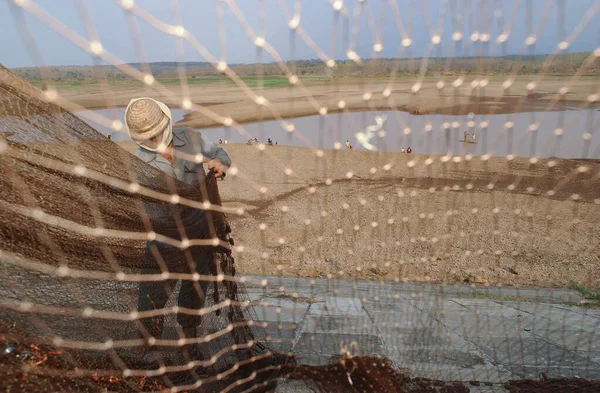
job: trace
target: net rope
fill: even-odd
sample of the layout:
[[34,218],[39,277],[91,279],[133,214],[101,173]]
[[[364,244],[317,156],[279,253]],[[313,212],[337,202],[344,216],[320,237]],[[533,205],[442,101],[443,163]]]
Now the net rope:
[[[539,9],[531,0],[507,2],[439,1],[436,19],[428,1],[330,1],[331,38],[320,46],[311,36],[307,1],[257,1],[257,28],[244,15],[242,1],[215,1],[220,53],[216,56],[182,21],[186,5],[171,1],[172,22],[132,0],[109,4],[122,9],[140,63],[129,65],[105,48],[85,1],[74,2],[85,32],[83,36],[32,0],[6,1],[21,41],[36,65],[33,79],[26,69],[0,68],[0,284],[0,386],[9,391],[205,391],[216,392],[307,391],[457,392],[470,391],[596,391],[600,386],[600,350],[595,332],[600,324],[600,235],[599,41],[588,33],[600,14],[600,1],[590,1],[587,9],[570,9],[565,1],[547,1]],[[199,184],[185,184],[136,159],[118,108],[137,96],[152,96],[187,112],[178,125],[199,129],[210,139],[232,139],[224,148],[234,159],[224,182],[198,172]],[[97,111],[86,98],[59,82],[42,56],[44,41],[29,30],[34,19],[93,57],[93,76],[102,98]],[[144,49],[147,45],[138,22],[172,37],[176,53],[175,84],[156,72]],[[237,23],[256,50],[256,64],[228,64],[226,18]],[[277,10],[290,31],[289,47],[279,49],[267,40],[267,11]],[[211,65],[199,77],[219,80],[200,96],[183,48],[190,48]],[[554,22],[559,37],[551,52],[537,57],[536,43]],[[421,57],[413,41],[417,23],[425,25],[429,36]],[[136,86],[122,95],[108,74],[117,72]],[[307,64],[295,57],[298,44],[307,46],[319,61]],[[181,327],[189,318],[199,322],[196,337],[185,337]],[[196,155],[173,151],[180,160],[199,164],[205,159],[197,148]],[[582,40],[593,47],[588,53],[569,53],[569,47]],[[164,303],[138,311],[144,295]],[[508,53],[508,41],[521,39],[517,54]],[[387,27],[395,30],[396,42],[384,42]],[[398,47],[393,59],[383,57],[387,45]],[[567,16],[573,12],[579,19],[569,32]],[[370,52],[361,49],[363,35],[372,43]],[[276,146],[264,140],[276,134]]]

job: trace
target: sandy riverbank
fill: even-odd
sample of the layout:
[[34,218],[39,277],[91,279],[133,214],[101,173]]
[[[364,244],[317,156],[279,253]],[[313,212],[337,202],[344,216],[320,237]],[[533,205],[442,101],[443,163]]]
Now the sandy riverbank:
[[[600,101],[592,104],[586,101],[589,95],[597,92],[598,80],[592,77],[561,77],[533,76],[518,76],[508,91],[502,87],[508,76],[465,77],[460,86],[456,88],[451,85],[458,77],[446,77],[443,90],[437,88],[438,79],[426,78],[417,93],[413,94],[411,90],[417,81],[417,77],[396,80],[393,84],[388,80],[361,80],[357,78],[335,79],[327,82],[307,84],[305,89],[297,87],[270,88],[262,90],[252,89],[254,94],[264,96],[269,106],[259,106],[238,87],[211,85],[188,85],[191,102],[205,107],[223,117],[229,116],[239,124],[282,118],[291,118],[318,114],[320,108],[327,108],[328,113],[347,111],[386,110],[400,110],[415,114],[495,114],[594,107],[599,107]],[[148,95],[164,101],[173,107],[181,107],[182,87],[172,84],[164,85],[170,96],[158,94],[157,90],[131,82],[108,85],[110,90],[103,90],[102,85],[94,84],[75,86],[59,86],[59,94],[68,100],[90,109],[98,109],[110,106],[125,107],[131,98]],[[213,127],[223,125],[200,113],[196,112],[188,115],[180,124],[201,128]],[[569,91],[563,96],[558,94],[559,88],[569,85]],[[534,90],[528,91],[525,87],[533,80],[537,81]],[[365,93],[369,94],[369,99],[365,101]],[[483,79],[488,83],[481,87]]]
[[[247,213],[243,217],[230,216],[237,246],[242,244],[246,250],[236,255],[239,272],[250,274],[277,274],[311,277],[333,276],[371,279],[464,282],[496,285],[566,286],[573,279],[594,287],[600,286],[600,180],[597,161],[540,160],[533,164],[527,159],[492,158],[483,162],[480,158],[443,161],[442,157],[395,153],[378,153],[328,150],[321,159],[311,149],[288,146],[269,147],[260,153],[255,146],[231,144],[224,146],[239,170],[238,176],[229,175],[220,185],[225,206],[244,207]],[[285,169],[292,169],[292,176],[285,175]]]

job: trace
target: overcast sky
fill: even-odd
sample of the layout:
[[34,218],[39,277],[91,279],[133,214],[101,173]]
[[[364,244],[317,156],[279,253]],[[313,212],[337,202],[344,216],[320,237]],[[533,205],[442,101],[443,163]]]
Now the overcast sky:
[[[462,31],[467,43],[472,32],[488,33],[490,37],[489,54],[517,54],[522,52],[522,45],[531,30],[536,31],[537,40],[532,50],[537,54],[550,53],[561,39],[561,19],[567,36],[579,25],[590,10],[600,8],[600,0],[396,0],[403,26],[412,40],[410,56],[417,57],[423,56],[431,40],[432,34],[439,33],[442,39],[434,55],[455,56],[452,35],[455,31]],[[228,63],[253,63],[257,61],[257,50],[227,5],[216,0],[135,0],[136,4],[166,23],[174,24],[173,4],[177,3],[183,26],[217,58],[225,57]],[[76,4],[84,4],[103,47],[124,62],[140,62],[140,56],[128,27],[126,15],[114,0],[35,0],[37,4],[80,35],[86,37],[86,27]],[[361,57],[374,57],[373,46],[378,38],[384,48],[380,54],[384,57],[396,57],[403,37],[398,31],[394,13],[387,0],[368,0],[360,6],[358,0],[345,0],[342,5],[347,12],[350,29],[358,32],[355,49]],[[346,59],[343,16],[335,29],[335,11],[329,0],[281,0],[293,13],[294,3],[301,3],[300,25],[308,35],[325,53],[338,59]],[[291,32],[278,4],[278,0],[237,0],[237,5],[256,34],[261,31],[261,13],[264,18],[265,39],[287,60],[292,57]],[[80,49],[32,17],[26,14],[25,22],[47,65],[93,65],[92,56]],[[10,0],[0,0],[0,62],[9,68],[35,65],[19,32]],[[177,61],[175,37],[160,32],[140,19],[136,19],[141,38],[141,51],[147,61]],[[567,49],[572,52],[595,50],[600,44],[600,14],[596,13]],[[294,58],[299,59],[314,59],[319,56],[296,34]],[[515,15],[508,40],[504,48],[494,43],[500,32],[499,25],[507,26],[511,19]],[[184,61],[206,61],[192,46],[185,44]],[[477,50],[477,46],[463,45],[461,55],[471,55]],[[217,4],[224,10],[220,24],[217,15]],[[263,51],[262,62],[272,62],[272,58]],[[219,28],[224,32],[225,40],[220,43]],[[361,10],[358,22],[355,15],[357,8]],[[542,21],[548,4],[547,20]],[[530,15],[532,23],[527,22]]]

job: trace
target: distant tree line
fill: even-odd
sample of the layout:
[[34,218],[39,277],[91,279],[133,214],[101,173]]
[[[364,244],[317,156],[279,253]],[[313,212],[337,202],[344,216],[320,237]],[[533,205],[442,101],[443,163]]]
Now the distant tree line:
[[[549,59],[547,55],[530,56],[472,57],[428,58],[425,70],[425,75],[484,74],[488,75],[513,73],[525,75],[534,74],[571,75],[578,71],[583,75],[598,75],[600,71],[600,59],[596,58],[587,65],[586,60],[591,56],[589,51],[580,53],[562,54]],[[320,60],[300,60],[287,62],[287,66],[299,76],[371,76],[410,75],[420,73],[423,62],[423,58],[397,59],[364,59],[360,65],[352,61],[337,61],[335,69],[330,69]],[[100,80],[104,78],[110,81],[133,79],[128,75],[114,66],[58,66],[45,68],[45,75],[49,75],[50,79],[57,82],[72,82]],[[285,76],[277,63],[266,64],[239,64],[230,66],[239,76],[246,77],[261,75],[268,77]],[[157,78],[179,78],[178,63],[172,62],[160,62],[145,64],[128,64],[137,69],[150,72]],[[201,78],[226,76],[207,63],[203,62],[189,62],[184,64],[187,78]],[[39,81],[43,80],[41,70],[35,67],[13,68],[14,72],[26,80]]]

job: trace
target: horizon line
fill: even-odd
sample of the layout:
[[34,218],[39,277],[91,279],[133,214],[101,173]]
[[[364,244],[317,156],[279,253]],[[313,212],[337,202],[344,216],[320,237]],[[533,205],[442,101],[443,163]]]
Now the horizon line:
[[[435,59],[468,59],[491,58],[505,58],[509,57],[522,58],[532,58],[539,57],[573,55],[577,54],[592,53],[593,50],[576,52],[564,53],[526,54],[510,54],[494,56],[489,55],[473,56],[455,56],[435,57],[431,56],[427,57],[422,56],[418,57],[409,57],[403,58],[393,57],[371,58],[363,58],[362,61],[381,60],[408,60]],[[177,64],[204,64],[211,65],[210,61],[187,61],[183,62],[163,60],[162,61],[144,62],[126,62],[115,64],[102,64],[98,65],[90,64],[74,64],[52,65],[36,66],[38,65],[28,66],[20,66],[7,68],[11,70],[29,68],[62,67],[115,67],[119,65],[138,65],[145,64],[149,65],[154,64],[168,63]],[[278,62],[255,63],[228,63],[229,67],[236,66],[274,65]],[[283,62],[287,64],[293,62],[319,62],[325,64],[324,60],[317,58],[306,59],[284,60]],[[348,59],[334,59],[334,61],[342,63],[351,62],[355,61]]]

